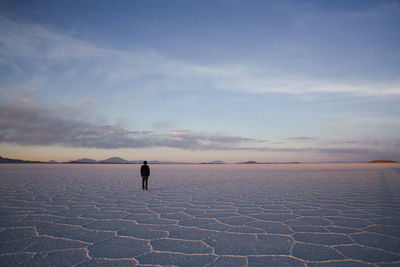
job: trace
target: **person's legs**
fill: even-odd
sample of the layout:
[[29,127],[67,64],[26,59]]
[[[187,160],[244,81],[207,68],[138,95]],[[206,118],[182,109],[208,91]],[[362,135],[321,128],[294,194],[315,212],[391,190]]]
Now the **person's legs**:
[[148,181],[148,176],[146,176],[145,179],[145,190],[149,190],[147,189]]
[[146,179],[145,178],[147,177],[143,176],[142,177],[142,190],[146,189],[145,188],[145,181]]

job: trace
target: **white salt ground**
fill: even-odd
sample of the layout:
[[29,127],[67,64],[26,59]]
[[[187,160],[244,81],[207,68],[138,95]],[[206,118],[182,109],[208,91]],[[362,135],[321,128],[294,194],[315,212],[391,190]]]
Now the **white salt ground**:
[[148,192],[142,192],[138,165],[45,165],[1,164],[0,169],[0,266],[22,265],[89,266],[175,265],[180,266],[392,266],[400,264],[400,164],[308,164],[286,165],[152,165]]

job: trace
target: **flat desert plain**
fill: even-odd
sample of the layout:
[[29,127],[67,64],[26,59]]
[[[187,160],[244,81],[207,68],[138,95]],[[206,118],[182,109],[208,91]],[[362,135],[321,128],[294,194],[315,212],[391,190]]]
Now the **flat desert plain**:
[[0,169],[0,266],[45,266],[49,265],[60,266],[247,266],[391,266],[400,265],[400,164],[318,164],[266,165],[150,165],[149,191],[142,192],[138,165],[1,164]]

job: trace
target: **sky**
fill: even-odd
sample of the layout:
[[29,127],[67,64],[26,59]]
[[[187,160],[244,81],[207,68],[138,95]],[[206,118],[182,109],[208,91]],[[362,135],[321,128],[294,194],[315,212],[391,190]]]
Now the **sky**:
[[198,162],[218,160],[235,162],[251,160],[273,162],[363,162],[378,159],[400,160],[400,1],[298,1],[216,0],[212,1],[162,0],[125,1],[79,0],[42,1],[0,0],[0,156],[30,160],[49,160],[66,161],[85,157],[100,160],[115,156],[130,160],[164,160]]

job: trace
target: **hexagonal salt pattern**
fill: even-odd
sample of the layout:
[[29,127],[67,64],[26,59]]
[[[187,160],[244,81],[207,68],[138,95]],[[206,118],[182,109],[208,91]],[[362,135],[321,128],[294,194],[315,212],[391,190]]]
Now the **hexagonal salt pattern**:
[[218,266],[391,266],[400,265],[400,165],[341,164],[337,165],[153,165],[148,192],[141,192],[137,165],[21,165],[0,165],[0,266],[22,265],[27,266]]

